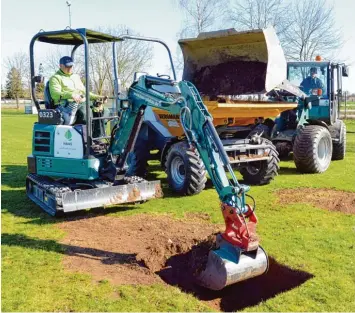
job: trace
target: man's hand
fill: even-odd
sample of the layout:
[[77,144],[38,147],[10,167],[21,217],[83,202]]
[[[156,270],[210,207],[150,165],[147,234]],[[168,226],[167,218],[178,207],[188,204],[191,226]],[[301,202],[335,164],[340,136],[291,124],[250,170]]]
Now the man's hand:
[[77,103],[81,103],[85,101],[85,97],[83,97],[83,96],[79,94],[75,94],[74,96],[73,94],[73,100]]

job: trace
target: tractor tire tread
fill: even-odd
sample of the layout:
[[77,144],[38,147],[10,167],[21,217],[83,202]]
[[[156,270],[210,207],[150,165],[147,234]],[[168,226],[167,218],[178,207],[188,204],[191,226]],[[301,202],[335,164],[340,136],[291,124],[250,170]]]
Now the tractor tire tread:
[[333,143],[333,149],[332,160],[342,160],[345,158],[346,150],[346,126],[344,122],[342,122],[341,125],[343,133],[343,139],[342,141],[337,143]]
[[[205,184],[207,180],[206,175],[206,170],[197,150],[190,150],[188,143],[186,141],[182,141],[174,144],[168,150],[166,159],[165,164],[165,170],[167,174],[168,178],[168,183],[170,188],[177,193],[183,195],[194,195],[199,193],[205,188]],[[173,180],[172,176],[170,175],[169,168],[171,161],[171,153],[178,154],[187,164],[186,175],[186,179],[182,187],[178,187]]]
[[263,164],[262,168],[257,175],[251,175],[247,169],[248,168],[243,168],[239,171],[242,175],[244,180],[247,184],[254,185],[265,185],[270,183],[278,174],[278,170],[280,169],[279,165],[280,159],[279,161],[278,153],[275,146],[273,145],[271,141],[265,138],[262,138],[262,144],[266,144],[270,146],[269,151],[269,159],[264,161],[259,161],[264,163]]
[[316,159],[317,151],[317,142],[319,137],[324,136],[329,136],[331,142],[330,134],[327,129],[322,126],[316,125],[308,125],[300,130],[300,131],[296,137],[293,148],[294,161],[297,169],[298,170],[303,173],[320,173],[325,171],[330,165],[322,168]]

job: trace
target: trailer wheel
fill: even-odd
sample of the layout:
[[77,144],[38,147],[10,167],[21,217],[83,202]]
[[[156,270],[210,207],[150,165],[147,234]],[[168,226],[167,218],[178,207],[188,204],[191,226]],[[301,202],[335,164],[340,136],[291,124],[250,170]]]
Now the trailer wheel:
[[317,125],[308,125],[300,130],[295,139],[293,150],[294,160],[298,170],[303,173],[321,173],[327,170],[330,164],[332,156],[332,140],[329,131],[325,127]]
[[175,192],[182,195],[192,195],[200,193],[205,187],[206,179],[206,170],[197,150],[190,150],[188,143],[184,141],[183,142],[179,142],[172,145],[167,153],[166,161],[165,165],[169,187]]
[[268,155],[269,159],[268,160],[256,161],[248,163],[246,166],[240,169],[240,172],[242,175],[245,183],[251,185],[262,185],[269,184],[274,177],[278,175],[279,165],[279,161],[278,154],[274,145],[268,139],[262,138],[261,144],[266,144],[270,146]]
[[341,126],[340,134],[344,134],[340,137],[341,140],[337,143],[333,143],[333,149],[332,160],[343,160],[345,156],[346,152],[346,126],[344,122],[342,121],[340,121],[341,125],[340,128]]

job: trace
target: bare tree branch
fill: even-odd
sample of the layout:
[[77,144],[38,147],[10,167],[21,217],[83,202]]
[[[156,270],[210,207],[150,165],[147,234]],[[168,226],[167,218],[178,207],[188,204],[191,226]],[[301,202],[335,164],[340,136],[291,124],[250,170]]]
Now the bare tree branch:
[[[177,35],[178,39],[190,37],[196,37],[199,33],[220,28],[221,20],[224,24],[224,16],[226,16],[228,8],[228,0],[175,0],[179,9],[183,13],[184,17],[181,28]],[[183,70],[183,57],[179,46],[177,48],[174,57],[175,68],[179,77]]]
[[232,0],[232,7],[229,14],[229,18],[233,23],[235,28],[239,30],[261,29],[270,26],[274,27],[278,35],[280,35],[286,31],[290,27],[292,23],[288,9],[284,1],[280,0]]
[[297,60],[304,61],[313,60],[318,53],[326,59],[333,59],[336,52],[342,44],[342,38],[340,29],[336,27],[334,20],[334,15],[333,6],[329,6],[325,0],[316,0],[310,1],[304,0],[294,1],[291,8],[293,24],[282,34],[281,39],[285,52],[286,57],[291,60]]
[[181,38],[190,36],[193,37],[197,36],[200,32],[209,31],[219,23],[219,18],[221,18],[225,15],[227,7],[227,0],[178,0],[178,5],[180,9],[184,14],[184,18],[182,26],[180,33]]

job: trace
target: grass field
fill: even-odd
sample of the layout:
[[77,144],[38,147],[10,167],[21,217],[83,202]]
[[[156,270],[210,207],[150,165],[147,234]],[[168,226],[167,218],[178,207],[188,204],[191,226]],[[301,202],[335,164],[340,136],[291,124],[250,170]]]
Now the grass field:
[[[2,110],[2,282],[2,311],[207,311],[211,309],[193,296],[184,293],[176,287],[160,284],[148,286],[132,285],[122,286],[112,285],[106,281],[94,283],[89,275],[72,273],[65,270],[61,262],[64,256],[64,247],[58,242],[66,235],[56,227],[57,220],[43,213],[39,208],[26,198],[24,185],[26,174],[26,156],[31,153],[31,133],[35,116],[21,114],[11,110]],[[252,188],[250,193],[254,196],[257,202],[257,213],[259,220],[258,232],[263,246],[270,256],[279,263],[290,268],[308,273],[308,280],[286,292],[281,292],[252,306],[243,308],[247,311],[355,311],[355,215],[333,212],[305,203],[283,204],[275,193],[285,188],[299,188],[303,187],[324,188],[355,192],[355,121],[348,121],[347,125],[348,131],[348,143],[346,160],[333,162],[327,172],[320,175],[302,175],[296,172],[293,161],[281,162],[280,174],[270,185]],[[212,222],[221,223],[222,217],[218,207],[217,195],[213,189],[209,189],[194,197],[169,197],[148,202],[140,205],[94,210],[95,214],[107,214],[114,217],[142,213],[169,214],[177,218],[183,218],[186,212],[203,212],[209,214]],[[156,169],[155,175],[165,183],[165,174]],[[112,293],[118,293],[121,297],[112,297]]]

